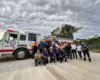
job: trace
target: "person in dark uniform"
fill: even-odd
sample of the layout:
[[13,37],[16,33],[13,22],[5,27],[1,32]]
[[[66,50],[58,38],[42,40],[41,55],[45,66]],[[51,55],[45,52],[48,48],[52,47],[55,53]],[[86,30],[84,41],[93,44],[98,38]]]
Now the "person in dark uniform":
[[52,62],[56,63],[56,54],[53,49],[54,48],[50,48],[50,53],[49,51],[50,57],[50,64]]
[[67,61],[67,54],[64,49],[65,48],[62,49],[63,55],[63,59],[66,63]]
[[56,47],[57,49],[55,42],[52,42],[51,48],[52,47],[54,52],[56,53]]
[[66,44],[64,48],[65,53],[67,53],[68,60],[69,59],[73,60],[72,59],[72,55],[71,48],[71,44]]
[[59,61],[60,49],[58,48],[57,47],[55,52],[56,54],[56,60]]
[[88,46],[84,43],[82,43],[82,48],[84,57],[84,61],[86,61],[86,57],[88,57],[89,62],[91,62],[91,59]]
[[59,60],[61,64],[63,62],[63,58],[64,54],[62,50],[60,50],[59,56]]
[[67,54],[65,53],[63,48],[61,50],[60,48],[59,60],[61,64],[63,61],[67,62]]
[[47,48],[44,48],[43,53],[42,51],[44,63],[45,66],[49,61],[50,63],[50,56],[48,51]]

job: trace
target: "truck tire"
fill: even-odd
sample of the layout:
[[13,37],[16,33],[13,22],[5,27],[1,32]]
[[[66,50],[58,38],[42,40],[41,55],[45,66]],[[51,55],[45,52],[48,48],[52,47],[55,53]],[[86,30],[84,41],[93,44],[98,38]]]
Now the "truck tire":
[[17,50],[16,50],[14,54],[14,55],[17,60],[21,60],[26,58],[28,54],[28,51],[26,49],[22,48],[21,48]]

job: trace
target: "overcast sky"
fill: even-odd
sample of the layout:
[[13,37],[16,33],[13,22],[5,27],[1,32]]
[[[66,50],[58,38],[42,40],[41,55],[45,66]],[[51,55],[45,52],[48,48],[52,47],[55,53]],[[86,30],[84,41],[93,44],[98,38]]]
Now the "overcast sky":
[[100,35],[100,0],[0,0],[0,30],[5,30],[11,28],[18,30],[26,31],[30,31],[37,32],[47,35],[50,34],[51,31],[57,27],[61,26],[63,24],[69,24],[73,25],[77,27],[83,27],[82,31],[81,29],[76,35],[75,33],[75,38],[86,38],[91,37],[95,35]]

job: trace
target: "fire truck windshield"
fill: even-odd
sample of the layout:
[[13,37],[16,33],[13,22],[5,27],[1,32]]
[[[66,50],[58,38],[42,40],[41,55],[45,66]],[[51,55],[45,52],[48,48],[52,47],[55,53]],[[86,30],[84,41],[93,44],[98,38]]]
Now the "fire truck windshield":
[[0,32],[0,40],[1,42],[4,38],[5,34],[5,32]]

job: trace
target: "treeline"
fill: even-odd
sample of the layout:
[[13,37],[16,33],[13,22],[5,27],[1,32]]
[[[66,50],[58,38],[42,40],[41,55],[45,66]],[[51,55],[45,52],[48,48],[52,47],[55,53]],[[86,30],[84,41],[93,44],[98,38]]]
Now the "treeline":
[[87,45],[88,43],[89,48],[92,49],[100,49],[100,37],[92,37],[94,38],[84,39],[79,40],[82,41],[86,43]]

